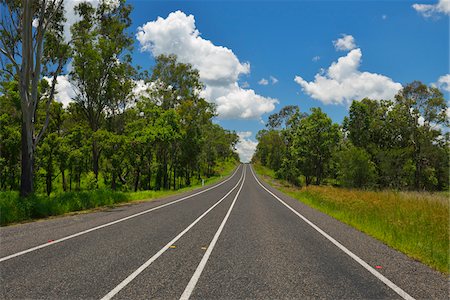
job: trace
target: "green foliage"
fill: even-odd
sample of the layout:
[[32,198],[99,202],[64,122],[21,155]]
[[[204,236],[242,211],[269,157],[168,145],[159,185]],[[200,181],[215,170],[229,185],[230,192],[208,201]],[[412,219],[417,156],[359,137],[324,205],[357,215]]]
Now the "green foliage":
[[[42,194],[35,194],[26,198],[21,198],[18,192],[0,192],[0,225],[4,225],[34,219],[60,215],[66,213],[90,209],[105,206],[111,206],[122,203],[138,200],[151,200],[191,190],[202,185],[202,180],[195,182],[193,186],[175,191],[152,191],[128,192],[121,192],[104,189],[98,189],[75,192],[65,192],[53,193],[49,196]],[[217,182],[224,175],[229,175],[236,166],[237,162],[233,159],[229,159],[218,163],[213,172],[215,175],[204,181],[206,185]],[[96,180],[94,175],[91,171],[85,179],[87,186]]]
[[373,100],[365,98],[360,101],[354,101],[350,107],[348,116],[344,118],[342,128],[335,124],[319,108],[313,108],[311,115],[301,114],[298,108],[287,106],[269,117],[268,130],[259,131],[257,138],[259,142],[253,160],[275,170],[278,178],[287,180],[292,183],[299,184],[304,180],[307,185],[314,182],[318,185],[324,180],[349,187],[368,188],[382,188],[428,190],[448,190],[449,186],[450,148],[450,135],[448,129],[449,121],[446,114],[447,106],[442,94],[439,90],[416,81],[407,85],[391,100]]
[[318,108],[311,108],[311,114],[307,117],[302,119],[292,132],[293,137],[293,141],[289,150],[297,165],[299,170],[306,179],[306,185],[309,185],[315,177],[315,183],[318,185],[326,175],[328,164],[336,147],[339,140],[339,128],[337,124],[333,124],[330,118]]
[[371,161],[370,156],[363,148],[355,147],[350,143],[342,148],[337,154],[339,178],[343,184],[345,186],[349,187],[366,188],[374,187],[376,183],[376,171],[375,164]]

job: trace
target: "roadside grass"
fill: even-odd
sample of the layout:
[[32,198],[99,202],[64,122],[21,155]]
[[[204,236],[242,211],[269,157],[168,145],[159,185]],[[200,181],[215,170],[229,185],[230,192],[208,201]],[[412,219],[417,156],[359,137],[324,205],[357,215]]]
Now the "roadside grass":
[[261,175],[263,179],[286,194],[343,222],[373,237],[419,261],[445,274],[449,274],[449,201],[448,192],[433,193],[425,192],[403,192],[386,190],[382,191],[371,191],[323,186],[311,186],[298,188],[280,180],[276,180],[273,171],[260,165],[254,165],[256,172]]
[[[0,192],[0,224],[1,226],[53,216],[93,209],[106,206],[110,207],[133,201],[149,201],[193,190],[202,186],[201,180],[195,180],[191,186],[176,190],[169,190],[128,192],[114,191],[104,188],[73,192],[63,192],[53,193],[49,196],[43,193],[38,193],[26,198],[20,198],[17,191]],[[230,174],[236,166],[236,162],[229,161],[219,164],[216,168],[216,175],[204,180],[205,185],[216,183],[224,176]]]

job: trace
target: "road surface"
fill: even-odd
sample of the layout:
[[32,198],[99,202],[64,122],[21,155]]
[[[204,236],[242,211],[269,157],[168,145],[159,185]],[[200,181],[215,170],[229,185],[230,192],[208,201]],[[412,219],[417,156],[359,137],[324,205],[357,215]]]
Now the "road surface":
[[249,164],[243,164],[229,177],[215,185],[181,195],[155,201],[123,206],[103,211],[0,228],[0,299],[250,299],[293,299],[316,298],[341,299],[399,299],[448,298],[448,283],[446,277],[338,221],[278,192],[257,178]]

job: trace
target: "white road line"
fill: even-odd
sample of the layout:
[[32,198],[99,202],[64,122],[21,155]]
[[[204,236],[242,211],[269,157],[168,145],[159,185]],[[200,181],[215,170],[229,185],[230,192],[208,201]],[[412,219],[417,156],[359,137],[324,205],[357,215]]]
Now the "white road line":
[[172,245],[192,228],[196,224],[204,217],[213,209],[218,205],[230,194],[237,188],[244,175],[245,166],[242,174],[237,184],[224,196],[187,227],[174,238],[169,242],[154,255],[142,265],[135,271],[131,274],[112,290],[108,294],[104,296],[101,300],[108,300],[115,296],[119,292],[125,287],[158,258]]
[[216,188],[220,186],[233,178],[239,169],[241,165],[238,166],[238,167],[230,177],[216,185],[201,191],[193,194],[171,202],[158,206],[120,219],[79,232],[56,240],[27,249],[4,257],[0,258],[0,262],[2,262],[25,254],[43,248],[74,238],[96,230],[104,228],[139,216],[156,210],[165,207],[182,201],[193,197],[208,191]]
[[256,176],[251,167],[250,168],[252,173],[259,185],[280,202],[317,231],[336,246],[345,253],[357,262],[381,281],[389,287],[404,299],[413,300],[415,299],[407,293],[387,278],[373,268],[367,263],[336,240],[321,229],[287,204],[281,199],[269,190],[263,185],[261,183]]
[[[194,273],[179,300],[188,300],[191,295],[202,273],[220,235],[229,217],[237,199],[242,189],[243,185],[245,181],[245,174],[244,179],[228,211],[212,240]],[[244,172],[246,169],[244,166]]]

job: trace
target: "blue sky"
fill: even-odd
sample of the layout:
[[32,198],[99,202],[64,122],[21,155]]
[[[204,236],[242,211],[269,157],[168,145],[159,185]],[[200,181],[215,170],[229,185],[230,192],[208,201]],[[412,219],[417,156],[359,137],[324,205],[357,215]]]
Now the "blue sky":
[[[320,107],[336,122],[340,123],[347,112],[351,100],[368,96],[374,98],[389,98],[404,84],[417,80],[441,87],[447,100],[450,79],[449,72],[449,24],[450,0],[429,1],[193,1],[128,1],[133,7],[131,33],[140,33],[135,42],[134,63],[148,70],[154,63],[154,55],[176,52],[183,62],[189,62],[199,69],[201,77],[206,84],[205,98],[218,104],[219,117],[215,121],[224,127],[241,133],[242,141],[239,150],[244,161],[249,158],[256,144],[254,136],[261,129],[268,116],[286,105],[298,105],[302,111],[308,112],[311,107]],[[267,85],[260,85],[262,79],[267,80]]]

